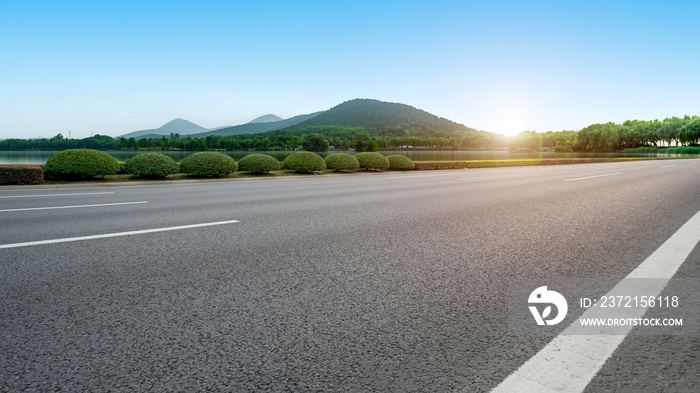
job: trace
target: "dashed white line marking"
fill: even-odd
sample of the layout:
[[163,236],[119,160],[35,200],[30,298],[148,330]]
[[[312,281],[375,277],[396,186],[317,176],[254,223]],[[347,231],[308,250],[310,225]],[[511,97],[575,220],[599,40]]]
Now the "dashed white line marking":
[[31,195],[18,195],[4,196],[0,196],[0,198],[21,198],[44,197],[50,197],[71,196],[94,195],[109,194],[113,194],[116,192],[95,192],[93,193],[84,193],[62,194],[53,194]]
[[669,165],[665,166],[660,167],[662,168],[668,168],[678,166],[676,165]]
[[[576,335],[578,325],[576,321],[565,330],[494,389],[491,393],[521,392],[525,393],[582,392],[627,335]],[[630,279],[645,278],[655,278],[656,288],[650,291],[649,296],[657,296],[700,241],[700,213],[699,211],[642,263],[626,277]],[[623,280],[606,295],[625,293],[621,288],[628,284]],[[582,319],[595,312],[595,307],[584,313]],[[627,331],[632,329],[631,325]]]
[[138,204],[142,204],[149,203],[146,201],[137,201],[135,202],[126,202],[116,203],[98,204],[84,205],[62,206],[43,207],[29,208],[5,209],[0,210],[0,212],[12,212],[23,211],[44,210],[61,209],[80,208],[97,207],[112,206],[123,205]]
[[151,233],[196,228],[211,226],[222,225],[241,222],[236,220],[230,220],[226,221],[222,221],[188,225],[141,230],[124,232],[112,233],[77,237],[45,240],[20,243],[4,244],[0,245],[0,249],[23,247],[30,246],[79,241],[125,236]]
[[582,180],[594,178],[610,176],[623,174],[620,172],[616,172],[618,173],[613,173],[597,175],[584,177],[570,179],[562,180],[566,182]]

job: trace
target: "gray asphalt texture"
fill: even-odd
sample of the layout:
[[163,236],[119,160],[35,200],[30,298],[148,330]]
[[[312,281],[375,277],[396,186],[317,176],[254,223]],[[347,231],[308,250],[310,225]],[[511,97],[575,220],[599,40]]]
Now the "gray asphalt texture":
[[[507,333],[507,282],[510,277],[623,278],[700,209],[700,164],[695,159],[596,164],[377,174],[364,176],[312,177],[224,183],[83,189],[0,191],[0,196],[101,192],[115,194],[0,199],[0,209],[140,201],[148,204],[0,213],[0,244],[129,231],[237,219],[236,224],[76,242],[0,249],[0,391],[459,391],[489,391],[550,341],[551,337],[512,336]],[[589,386],[589,391],[652,391],[698,387],[699,337],[628,337]],[[697,278],[700,255],[697,248],[678,273]],[[615,172],[622,174],[570,182],[562,180]],[[663,357],[682,366],[663,364]],[[651,351],[659,356],[638,357]],[[664,354],[671,347],[676,355]]]

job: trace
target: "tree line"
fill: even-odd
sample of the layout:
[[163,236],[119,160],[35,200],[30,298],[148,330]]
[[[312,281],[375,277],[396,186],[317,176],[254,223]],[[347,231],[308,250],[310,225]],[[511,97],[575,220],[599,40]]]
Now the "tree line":
[[378,130],[374,128],[335,126],[315,126],[286,130],[277,130],[264,133],[231,135],[227,136],[211,135],[204,138],[195,138],[173,134],[156,138],[114,138],[104,135],[97,135],[82,139],[68,139],[59,134],[49,139],[8,139],[0,141],[0,150],[62,150],[78,148],[101,149],[161,149],[165,150],[176,149],[193,151],[216,150],[225,150],[230,151],[245,150],[269,151],[302,149],[314,151],[325,151],[332,147],[339,149],[355,149],[359,151],[373,151],[379,149],[450,149],[504,147],[508,144],[505,137],[488,132],[467,130],[429,132],[417,125],[403,127],[399,125]]
[[470,129],[461,129],[445,131],[432,131],[420,124],[403,124],[381,127],[311,126],[259,133],[223,136],[211,135],[204,138],[195,138],[174,134],[151,139],[113,138],[104,134],[82,139],[67,139],[60,133],[52,138],[38,139],[10,139],[0,140],[0,150],[60,150],[83,148],[103,150],[114,149],[176,149],[193,151],[216,150],[250,150],[265,151],[301,149],[315,151],[324,151],[330,148],[370,151],[388,149],[444,149],[459,150],[463,149],[508,148],[512,151],[539,151],[543,149],[565,152],[569,151],[608,152],[633,148],[677,145],[696,146],[700,140],[700,116],[686,116],[682,118],[675,117],[651,121],[629,120],[621,124],[609,122],[590,125],[578,131],[551,131],[545,132],[525,131],[512,138],[487,132]]
[[674,146],[696,146],[700,140],[700,116],[686,116],[682,118],[676,117],[667,118],[662,121],[656,120],[648,121],[628,120],[620,124],[614,122],[593,124],[578,131],[566,131],[538,133],[533,131],[524,131],[509,141],[509,151],[538,151],[544,148],[564,152],[569,151],[592,152],[611,152],[644,147]]

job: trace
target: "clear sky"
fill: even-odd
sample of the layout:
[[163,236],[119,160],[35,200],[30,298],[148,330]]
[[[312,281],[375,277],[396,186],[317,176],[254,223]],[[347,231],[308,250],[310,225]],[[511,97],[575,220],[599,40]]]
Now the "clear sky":
[[175,118],[184,118],[207,128],[245,123],[268,112],[285,118],[327,109],[352,98],[369,98],[408,104],[477,129],[512,135],[524,130],[544,131],[581,128],[599,122],[700,115],[700,1],[442,1],[383,0],[321,1],[64,1],[0,0],[0,138],[50,137],[60,132],[78,139],[99,133],[115,136],[132,131],[158,127]]

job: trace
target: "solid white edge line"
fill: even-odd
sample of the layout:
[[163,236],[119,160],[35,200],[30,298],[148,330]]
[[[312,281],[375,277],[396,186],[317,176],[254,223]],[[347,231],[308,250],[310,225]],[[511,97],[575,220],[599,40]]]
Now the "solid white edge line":
[[26,211],[41,210],[64,209],[76,208],[97,207],[112,206],[121,205],[140,204],[149,203],[146,201],[137,201],[135,202],[126,202],[116,203],[98,204],[84,205],[62,206],[46,207],[26,208],[8,209],[4,209],[0,210],[0,212],[7,212]]
[[112,233],[77,237],[37,241],[21,243],[6,244],[0,245],[0,249],[23,247],[29,246],[51,244],[87,240],[134,235],[161,232],[187,229],[236,223],[241,222],[236,220],[230,220],[226,221],[222,221],[188,225],[141,230],[124,232]]
[[83,193],[61,194],[53,194],[31,195],[18,195],[4,196],[0,196],[0,198],[21,198],[42,197],[46,197],[69,196],[73,196],[92,195],[109,194],[113,194],[116,192],[96,192],[92,193]]
[[[521,392],[525,393],[556,392],[582,392],[603,366],[608,359],[627,336],[623,335],[572,335],[568,331],[574,331],[577,326],[575,321],[546,346],[498,385],[491,393]],[[632,272],[625,278],[648,278],[667,279],[658,285],[658,293],[649,295],[658,295],[684,262],[700,240],[700,210]],[[624,285],[624,279],[607,294],[619,292],[619,287]],[[595,311],[595,309],[589,309],[581,318]]]
[[618,175],[623,174],[620,172],[616,172],[618,173],[613,173],[597,175],[590,176],[577,178],[562,180],[566,182],[582,180],[594,178],[609,176]]

